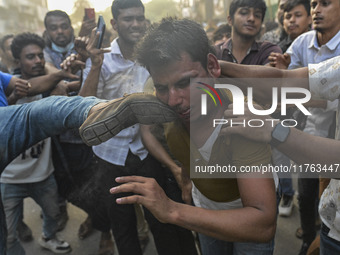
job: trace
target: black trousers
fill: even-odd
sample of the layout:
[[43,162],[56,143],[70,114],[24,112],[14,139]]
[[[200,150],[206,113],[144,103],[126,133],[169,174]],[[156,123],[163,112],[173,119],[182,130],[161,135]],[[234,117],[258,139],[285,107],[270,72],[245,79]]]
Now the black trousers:
[[319,183],[319,179],[311,178],[298,178],[298,190],[299,194],[298,199],[299,205],[300,219],[301,227],[303,231],[303,235],[302,236],[303,242],[310,244],[316,237],[316,233],[315,222],[317,218],[318,214],[318,205]]
[[[126,162],[124,167],[111,164],[99,158],[96,158],[96,168],[100,175],[97,179],[101,189],[100,195],[96,199],[96,203],[95,210],[90,213],[92,219],[95,227],[104,231],[111,228],[120,255],[142,254],[137,234],[135,210],[133,205],[119,205],[114,201],[119,197],[130,194],[121,194],[113,195],[109,193],[109,189],[120,184],[115,182],[115,178],[121,176],[136,175],[155,178],[160,185],[173,200],[180,201],[181,193],[176,183],[170,173],[164,170],[160,163],[150,155],[145,159],[141,161],[138,157],[129,152]],[[190,231],[174,225],[160,223],[149,211],[144,208],[145,212],[145,217],[149,225],[154,238],[156,247],[158,254],[163,255],[183,254],[184,255],[197,254],[193,236]]]

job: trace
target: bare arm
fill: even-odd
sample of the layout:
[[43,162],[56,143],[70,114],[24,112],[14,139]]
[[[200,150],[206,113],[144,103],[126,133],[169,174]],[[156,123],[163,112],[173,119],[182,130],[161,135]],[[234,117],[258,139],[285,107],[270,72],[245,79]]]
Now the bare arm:
[[[299,164],[307,163],[322,164],[340,164],[339,154],[340,156],[340,141],[314,136],[301,131],[294,128],[290,128],[290,133],[286,141],[278,146],[277,149]],[[267,143],[271,142],[271,134],[274,127],[273,126],[271,121],[264,121],[264,126],[256,128],[247,126],[237,126],[235,125],[222,128],[221,133],[226,135],[237,134],[241,135],[249,139]],[[238,122],[244,119],[246,122],[251,119],[272,119],[268,116],[263,116],[253,115],[248,109],[245,105],[245,116],[235,116],[232,112],[232,105],[230,105],[224,115],[229,122],[232,120]]]
[[65,78],[70,78],[74,79],[79,77],[68,72],[61,70],[57,70],[59,71],[48,74],[32,78],[28,80],[24,80],[17,77],[13,76],[6,90],[6,95],[8,95],[7,99],[9,104],[15,104],[18,99],[28,96],[32,96],[43,93],[50,90],[54,89],[58,82]]
[[79,77],[68,72],[66,72],[62,70],[58,70],[58,72],[55,72],[50,74],[37,77],[27,80],[31,83],[31,87],[28,91],[28,96],[39,94],[54,88],[60,81],[66,78],[77,79],[79,79]]
[[184,176],[184,174],[181,167],[177,165],[167,152],[162,145],[151,132],[152,126],[148,125],[141,125],[141,131],[142,139],[143,143],[147,149],[157,160],[163,164],[168,167],[174,176],[178,184],[182,191],[182,198],[185,203],[191,204],[191,187],[192,187],[190,178],[188,176]]
[[[243,91],[246,91],[248,87],[253,87],[254,99],[259,102],[264,103],[270,102],[273,87],[297,87],[302,88],[309,89],[308,76],[308,68],[302,68],[291,70],[284,70],[265,66],[245,65],[241,65],[223,61],[219,61],[221,68],[221,73],[223,77],[234,78],[238,78],[230,81],[236,85],[240,87]],[[275,83],[269,78],[276,78]],[[294,95],[298,97],[302,95],[296,94]]]
[[243,208],[230,210],[210,210],[174,202],[167,197],[154,179],[135,176],[121,177],[116,180],[124,184],[110,190],[111,193],[130,192],[136,193],[137,195],[117,199],[117,203],[122,204],[126,204],[139,203],[148,208],[153,214],[157,218],[162,222],[174,224],[220,239],[230,241],[263,242],[267,242],[273,238],[275,231],[276,209],[276,204],[274,186],[272,179],[245,179],[238,183],[244,206]]
[[79,95],[86,97],[87,96],[95,96],[97,93],[97,89],[102,66],[104,57],[103,53],[108,52],[110,52],[110,50],[99,49],[95,48],[96,43],[99,37],[99,33],[95,34],[95,29],[93,29],[91,35],[91,37],[86,47],[86,51],[87,51],[91,59],[92,65],[91,63],[91,68],[85,81],[80,91],[79,90]]

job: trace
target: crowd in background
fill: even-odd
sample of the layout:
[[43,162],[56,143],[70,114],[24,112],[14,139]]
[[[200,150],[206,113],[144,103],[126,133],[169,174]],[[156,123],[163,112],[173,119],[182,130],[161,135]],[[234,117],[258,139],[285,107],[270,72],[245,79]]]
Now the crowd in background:
[[[158,254],[223,254],[215,252],[210,243],[213,238],[202,234],[197,237],[185,228],[160,222],[151,212],[139,205],[118,205],[115,201],[119,196],[109,194],[108,189],[121,185],[114,179],[120,176],[138,175],[155,178],[170,198],[176,202],[192,204],[192,200],[182,195],[186,185],[181,176],[181,156],[171,155],[164,134],[167,128],[162,125],[153,126],[135,125],[124,130],[107,142],[91,147],[83,143],[77,130],[69,130],[62,134],[45,139],[23,152],[5,168],[0,178],[1,196],[7,222],[7,254],[19,255],[26,254],[20,242],[32,241],[32,233],[24,218],[24,199],[31,196],[40,207],[43,220],[42,233],[39,244],[43,247],[57,253],[67,253],[71,251],[70,245],[55,234],[65,228],[68,220],[67,203],[72,203],[86,212],[88,216],[79,228],[78,237],[83,239],[89,236],[94,228],[101,231],[98,255],[113,254],[115,241],[120,254],[142,254],[151,230]],[[45,17],[45,32],[41,36],[32,31],[4,35],[0,42],[1,57],[0,68],[1,72],[0,107],[28,103],[52,96],[95,96],[102,99],[111,100],[131,93],[158,90],[157,84],[153,84],[149,68],[140,65],[135,56],[136,45],[141,41],[149,25],[144,14],[144,6],[139,0],[113,0],[111,25],[106,23],[106,32],[101,48],[95,47],[99,36],[96,32],[96,19],[84,17],[79,35],[75,35],[70,18],[65,12],[58,10],[48,12]],[[279,0],[276,22],[263,22],[267,6],[263,0],[233,0],[224,22],[208,22],[204,29],[217,59],[244,65],[262,65],[282,69],[294,69],[322,62],[340,54],[340,0]],[[300,217],[300,226],[296,226],[296,236],[302,239],[301,249],[296,254],[316,254],[319,248],[318,232],[322,221],[318,213],[319,198],[330,180],[319,178],[298,178],[298,201]],[[338,101],[314,100],[307,104],[313,115],[306,117],[296,107],[289,110],[288,117],[297,120],[299,130],[317,136],[335,139],[335,124]],[[279,181],[275,189],[277,197],[276,205],[280,217],[290,217],[294,204],[294,192],[291,175],[278,175]],[[295,162],[272,146],[270,162],[274,165],[290,165]],[[274,237],[256,244],[259,254],[274,254]],[[216,205],[218,200],[212,199],[202,206],[194,199],[195,206],[211,209],[226,210],[233,208],[224,199],[220,201],[229,205]],[[234,246],[234,251],[247,251],[250,255],[255,246],[254,242],[238,242],[232,240],[228,243],[240,243]],[[24,80],[39,78],[37,85],[30,82],[28,86],[13,82],[12,77]],[[332,237],[339,250],[340,233],[336,232]],[[242,208],[242,193],[237,198],[234,206]],[[199,183],[195,183],[193,194],[201,196]],[[201,242],[200,252],[196,247],[195,242]],[[288,118],[275,113],[275,118]],[[216,246],[231,248],[224,243]]]

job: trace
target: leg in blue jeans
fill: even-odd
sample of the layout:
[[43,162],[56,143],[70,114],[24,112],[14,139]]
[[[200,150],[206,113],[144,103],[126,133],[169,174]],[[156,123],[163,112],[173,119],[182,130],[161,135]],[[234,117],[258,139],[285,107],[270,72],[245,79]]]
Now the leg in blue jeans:
[[[21,217],[22,210],[21,205],[24,198],[28,195],[26,186],[23,184],[18,185],[16,184],[9,184],[1,183],[1,192],[4,209],[6,213],[6,220],[8,232],[7,241],[7,255],[20,255],[25,254],[23,247],[21,245],[17,235],[16,230],[18,223]],[[4,252],[0,254],[5,254]]]
[[[88,113],[92,107],[102,101],[94,97],[66,97],[54,96],[27,104],[21,105],[16,105],[5,107],[0,107],[0,172],[1,174],[6,165],[25,149],[46,138],[60,133],[71,128],[79,128],[87,117]],[[7,233],[2,203],[0,201],[0,254],[5,254],[6,246],[6,239]]]
[[198,233],[202,255],[224,255],[233,254],[233,243],[220,240],[214,238],[200,233]]
[[57,231],[58,226],[57,219],[59,213],[58,198],[58,191],[56,182],[53,173],[47,179],[37,183],[31,183],[29,193],[31,198],[42,208],[43,216],[43,233],[46,238],[54,238]]
[[7,255],[14,255],[25,254],[17,235],[16,231],[18,223],[21,219],[22,213],[21,205],[24,198],[31,197],[42,208],[44,217],[43,230],[45,237],[49,238],[53,238],[57,231],[57,218],[59,210],[57,199],[57,186],[53,175],[50,175],[48,178],[42,181],[34,183],[14,184],[1,183],[1,188],[2,198],[6,215],[6,219],[8,231],[7,244]]
[[340,242],[328,236],[329,229],[323,224],[322,225],[320,233],[320,255],[325,255],[340,254]]
[[274,251],[274,239],[267,243],[254,243],[248,242],[250,243],[238,242],[230,242],[219,240],[209,236],[204,235],[199,233],[199,237],[202,255],[256,255],[272,255]]
[[19,154],[23,150],[48,137],[59,134],[71,128],[79,128],[85,120],[90,109],[96,104],[102,101],[94,97],[69,97],[53,96],[27,104],[2,107],[0,109],[0,168],[1,172],[7,164]]

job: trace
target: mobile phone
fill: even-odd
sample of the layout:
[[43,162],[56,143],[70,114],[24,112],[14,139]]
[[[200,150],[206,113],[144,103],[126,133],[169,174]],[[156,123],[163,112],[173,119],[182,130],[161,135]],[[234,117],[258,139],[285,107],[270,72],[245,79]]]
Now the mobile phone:
[[95,19],[95,12],[94,8],[87,8],[83,9],[85,10],[85,20]]
[[104,19],[102,15],[99,15],[97,26],[96,33],[97,35],[97,32],[101,32],[100,33],[98,41],[97,46],[98,49],[101,48],[101,47],[103,40],[105,32],[106,25]]

